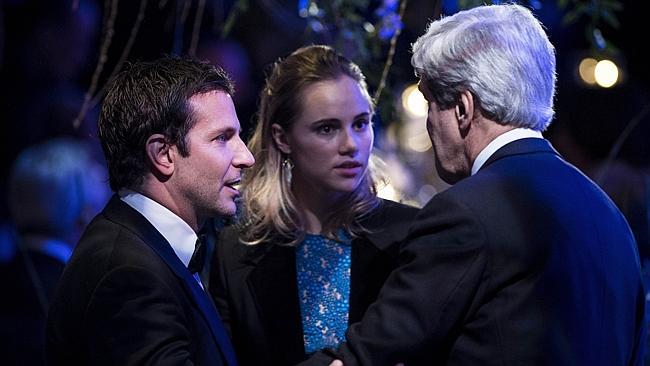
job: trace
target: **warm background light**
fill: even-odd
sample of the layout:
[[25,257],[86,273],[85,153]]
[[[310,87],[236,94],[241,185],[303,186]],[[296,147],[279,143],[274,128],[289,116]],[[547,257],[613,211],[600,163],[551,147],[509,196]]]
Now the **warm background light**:
[[430,149],[432,145],[429,137],[425,130],[417,134],[411,136],[407,138],[406,146],[412,150],[418,152],[424,152]]
[[380,187],[377,193],[377,196],[384,199],[396,201],[400,201],[401,197],[400,193],[396,190],[394,186],[389,183],[381,187]]
[[402,96],[402,105],[405,111],[412,117],[423,117],[427,115],[428,105],[423,95],[418,89],[417,84],[413,84],[404,89]]
[[600,60],[597,64],[594,70],[595,79],[597,84],[602,87],[608,88],[616,84],[618,80],[619,72],[618,68],[615,63],[609,60]]
[[596,59],[590,58],[585,58],[580,62],[579,67],[579,74],[583,82],[588,83],[586,84],[592,85],[596,83],[595,72],[595,68],[598,62]]
[[593,58],[583,58],[578,67],[578,72],[581,80],[588,85],[597,85],[604,88],[608,88],[620,82],[620,68],[611,60],[607,59],[603,59],[599,61]]

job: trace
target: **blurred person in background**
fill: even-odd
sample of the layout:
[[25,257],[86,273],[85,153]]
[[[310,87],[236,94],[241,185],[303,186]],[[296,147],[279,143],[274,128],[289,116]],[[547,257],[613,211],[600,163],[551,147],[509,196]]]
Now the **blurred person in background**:
[[8,198],[14,234],[12,241],[3,243],[5,251],[13,254],[0,262],[0,292],[4,295],[0,305],[0,360],[2,364],[44,364],[45,321],[49,303],[56,284],[82,232],[93,217],[107,201],[109,193],[105,168],[92,158],[87,143],[70,138],[56,138],[28,147],[19,154],[13,165],[10,173]]

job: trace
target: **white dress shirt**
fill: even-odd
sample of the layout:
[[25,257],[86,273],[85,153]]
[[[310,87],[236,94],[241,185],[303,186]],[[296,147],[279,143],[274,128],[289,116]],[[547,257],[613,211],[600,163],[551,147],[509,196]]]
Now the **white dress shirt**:
[[495,152],[502,147],[507,144],[514,141],[525,138],[544,138],[541,132],[525,128],[516,128],[500,135],[493,140],[479,153],[472,166],[471,175],[474,175]]
[[165,207],[151,199],[139,193],[129,190],[124,189],[119,192],[121,200],[143,215],[154,227],[169,243],[175,253],[184,265],[187,267],[194,252],[197,236],[193,229],[182,219]]

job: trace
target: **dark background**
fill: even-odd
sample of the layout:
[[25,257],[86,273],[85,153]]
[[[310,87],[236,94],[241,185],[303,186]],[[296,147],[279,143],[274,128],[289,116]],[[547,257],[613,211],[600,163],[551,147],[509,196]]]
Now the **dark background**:
[[[98,0],[3,0],[0,16],[0,116],[2,123],[1,141],[0,222],[9,220],[6,205],[6,179],[12,162],[22,148],[55,136],[68,135],[90,140],[94,147],[97,159],[103,159],[95,134],[97,108],[90,109],[77,129],[72,125],[81,108],[100,54],[103,22],[111,3]],[[647,244],[649,193],[648,168],[650,164],[650,119],[646,115],[631,133],[612,162],[604,165],[605,158],[622,131],[649,103],[650,64],[642,55],[648,34],[642,1],[623,1],[624,10],[618,14],[620,29],[602,26],[603,35],[619,50],[615,56],[623,68],[623,84],[609,89],[585,87],[577,80],[575,72],[579,59],[590,52],[585,30],[590,19],[582,19],[568,26],[562,24],[563,11],[558,9],[555,1],[542,1],[535,13],[545,25],[557,50],[558,64],[558,86],[555,121],[545,134],[565,157],[597,181],[612,196],[627,215],[641,243]],[[259,91],[270,63],[300,46],[314,41],[331,39],[306,35],[307,21],[298,16],[298,1],[249,0],[250,7],[237,18],[229,35],[223,39],[221,28],[236,2],[207,0],[196,55],[219,64],[232,74],[237,86],[235,100],[245,137],[251,129]],[[139,30],[127,60],[143,60],[156,58],[165,53],[187,53],[191,46],[193,23],[199,1],[148,0]],[[389,82],[388,96],[398,98],[401,87],[416,81],[410,66],[409,45],[423,32],[428,21],[436,16],[434,1],[409,0]],[[96,92],[100,90],[120,59],[140,9],[142,1],[119,1],[111,47],[106,52],[106,62],[98,80]],[[400,122],[397,118],[375,121],[378,132]],[[443,12],[452,13],[457,5],[454,0],[442,3]],[[382,1],[371,1],[366,16],[372,21],[373,11]],[[184,23],[178,20],[185,11],[188,15]]]

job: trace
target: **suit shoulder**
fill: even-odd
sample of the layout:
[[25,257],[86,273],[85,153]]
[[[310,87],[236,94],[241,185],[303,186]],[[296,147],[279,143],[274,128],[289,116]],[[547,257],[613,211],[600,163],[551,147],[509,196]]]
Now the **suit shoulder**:
[[406,236],[409,227],[415,218],[419,210],[418,208],[389,200],[382,199],[379,206],[367,216],[361,219],[360,224],[368,231],[362,236],[370,241],[373,245],[381,250],[385,250],[399,243]]
[[416,215],[419,210],[419,208],[413,206],[390,200],[385,199],[381,199],[381,202],[377,210],[382,211],[389,215],[404,215],[412,217]]
[[167,268],[164,262],[147,243],[143,237],[120,223],[101,216],[101,213],[88,227],[78,244],[70,261],[71,265],[77,262],[83,262],[85,267],[98,273],[101,269],[107,270],[120,266],[132,266],[155,269]]
[[[493,200],[499,199],[491,194],[490,190],[483,185],[472,182],[472,177],[460,182],[444,191],[437,194],[422,208],[410,230],[417,231],[423,229],[428,232],[431,225],[449,228],[472,228],[481,232],[485,232],[486,226],[493,220],[498,220],[498,215],[486,215],[483,209],[485,204],[490,205],[498,209],[501,205]],[[489,222],[485,222],[486,218]]]
[[380,205],[364,219],[365,223],[370,226],[385,227],[412,221],[420,210],[419,208],[385,199],[381,199]]

